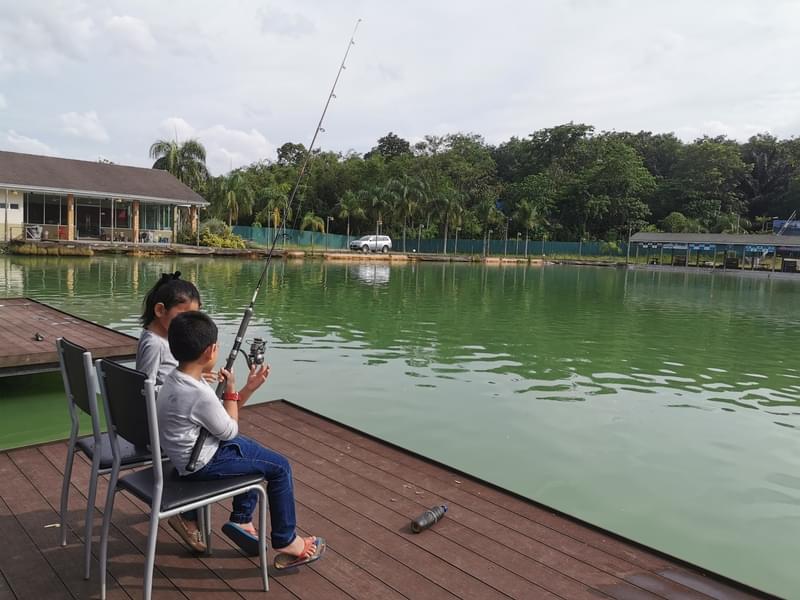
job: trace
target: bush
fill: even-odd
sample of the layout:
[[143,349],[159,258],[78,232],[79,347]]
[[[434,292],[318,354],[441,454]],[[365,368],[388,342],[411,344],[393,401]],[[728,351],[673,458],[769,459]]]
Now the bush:
[[201,223],[201,237],[206,232],[224,237],[231,235],[232,229],[223,220],[212,218]]
[[207,229],[201,232],[200,241],[201,245],[210,247],[225,248],[233,248],[242,249],[246,248],[245,242],[242,238],[231,233],[224,235],[220,235],[213,233]]

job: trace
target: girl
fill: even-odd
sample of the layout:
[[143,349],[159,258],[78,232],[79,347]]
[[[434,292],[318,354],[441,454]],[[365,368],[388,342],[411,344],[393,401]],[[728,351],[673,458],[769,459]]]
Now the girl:
[[[139,339],[136,358],[136,369],[145,373],[156,382],[155,388],[158,393],[168,374],[178,366],[178,362],[171,353],[167,337],[169,326],[174,317],[183,312],[199,310],[201,303],[199,291],[191,282],[180,279],[180,271],[170,274],[165,272],[145,297],[142,314],[140,319],[143,329]],[[206,546],[197,524],[197,512],[192,510],[170,518],[168,523],[195,552],[205,552]],[[209,379],[216,380],[216,374],[206,374]]]

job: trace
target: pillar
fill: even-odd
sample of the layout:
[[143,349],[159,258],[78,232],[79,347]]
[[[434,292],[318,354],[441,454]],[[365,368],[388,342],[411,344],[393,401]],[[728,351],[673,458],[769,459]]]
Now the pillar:
[[75,237],[75,213],[74,198],[73,194],[67,194],[67,241],[74,241]]
[[198,227],[198,209],[196,205],[192,205],[189,212],[190,216],[190,227],[192,235],[196,235]]
[[134,243],[138,243],[139,239],[139,208],[140,204],[138,200],[134,200],[132,203],[132,235]]

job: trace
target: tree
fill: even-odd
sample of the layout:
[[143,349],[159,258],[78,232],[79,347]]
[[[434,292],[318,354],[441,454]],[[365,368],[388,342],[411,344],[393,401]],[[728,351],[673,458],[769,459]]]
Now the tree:
[[410,143],[406,140],[401,138],[392,132],[390,132],[385,136],[379,138],[377,146],[372,148],[370,152],[365,155],[365,159],[372,155],[378,154],[389,160],[411,152]]
[[311,229],[311,251],[313,256],[314,250],[314,231],[316,230],[323,234],[325,227],[323,219],[315,214],[311,211],[308,211],[303,217],[300,228],[302,230]]
[[393,197],[397,216],[402,219],[402,229],[403,251],[406,252],[406,234],[408,222],[425,202],[428,196],[428,187],[426,181],[421,178],[406,174],[404,174],[400,179],[392,179],[387,183],[386,188],[387,193]]
[[307,150],[302,143],[298,143],[286,142],[278,148],[277,153],[278,165],[289,165],[299,167],[304,160],[307,153]]
[[255,195],[252,189],[240,170],[236,170],[224,178],[223,187],[223,205],[228,214],[228,225],[231,226],[234,220],[238,220],[239,214],[246,215],[251,214],[254,202]]
[[161,139],[152,144],[149,151],[149,157],[155,160],[152,168],[168,171],[183,183],[195,190],[201,189],[208,179],[209,175],[205,162],[206,158],[206,150],[200,142],[194,139],[189,139],[180,144],[175,140],[165,140]]
[[756,217],[780,216],[777,211],[782,205],[788,191],[793,171],[787,145],[779,143],[775,137],[768,134],[758,134],[750,138],[741,148],[742,159],[747,165],[747,170],[742,179],[742,190],[751,216]]
[[442,194],[436,201],[437,206],[440,217],[444,220],[444,229],[443,252],[447,254],[447,248],[448,230],[451,223],[457,226],[461,224],[461,216],[464,210],[462,197],[460,193],[451,187],[450,189],[444,190]]
[[365,218],[366,214],[359,196],[350,190],[347,190],[338,203],[339,208],[338,215],[347,220],[346,234],[348,245],[350,241],[350,218]]
[[676,197],[675,207],[688,216],[699,220],[706,227],[710,227],[721,213],[730,213],[741,215],[746,207],[740,184],[746,172],[746,166],[741,158],[739,149],[735,143],[725,139],[705,137],[685,147],[675,168],[671,188]]

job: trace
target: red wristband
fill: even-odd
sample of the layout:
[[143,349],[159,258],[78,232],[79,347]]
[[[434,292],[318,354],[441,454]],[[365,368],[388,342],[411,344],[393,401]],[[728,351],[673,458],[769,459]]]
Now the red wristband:
[[240,399],[239,394],[238,392],[224,392],[222,398],[225,401],[237,401],[237,403]]

